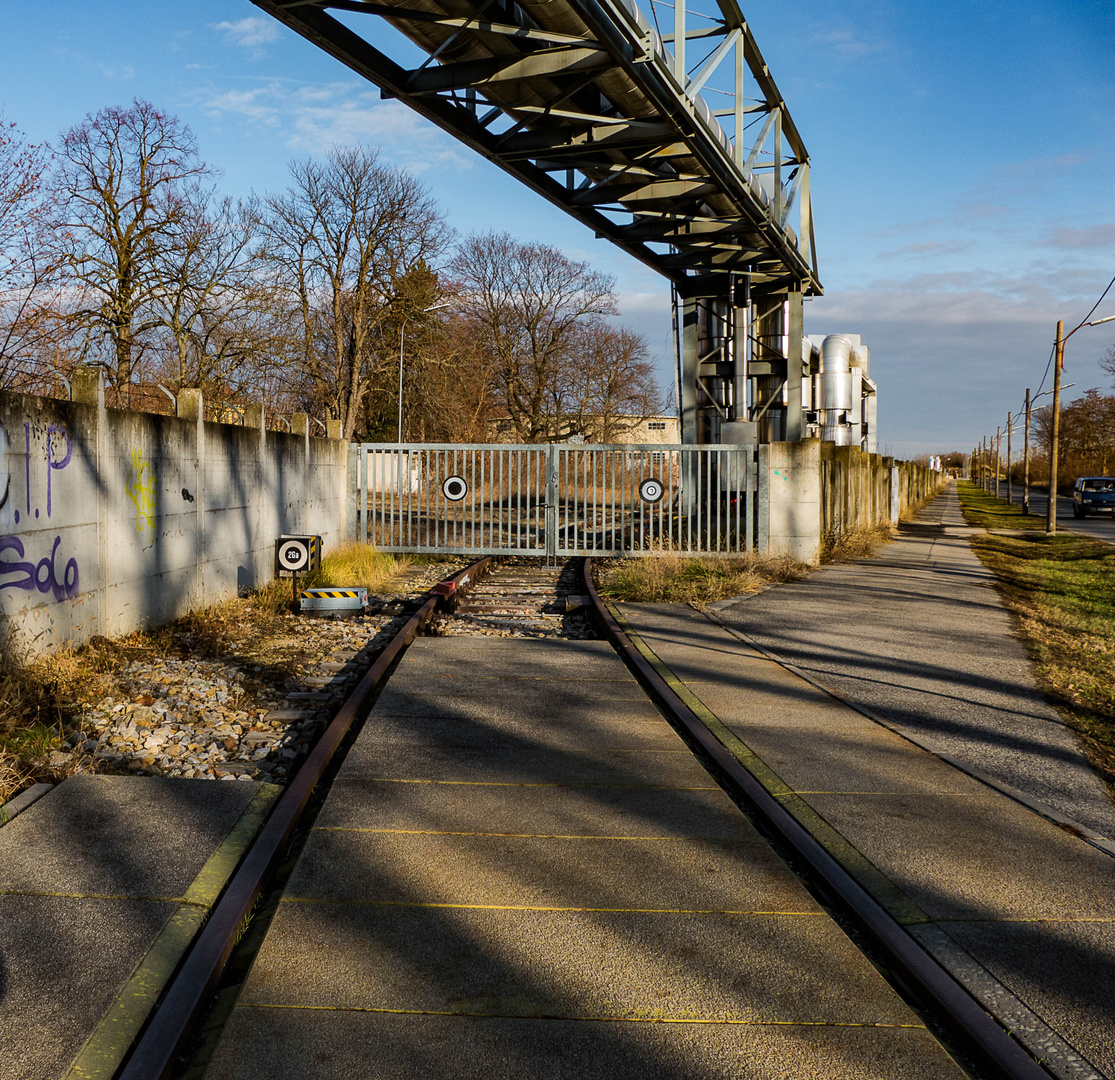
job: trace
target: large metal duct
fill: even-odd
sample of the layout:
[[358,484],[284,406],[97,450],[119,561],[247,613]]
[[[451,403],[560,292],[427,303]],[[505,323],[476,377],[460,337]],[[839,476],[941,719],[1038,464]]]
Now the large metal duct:
[[852,403],[851,355],[853,347],[851,340],[844,334],[828,335],[823,341],[821,352],[820,402],[822,430],[821,439],[841,445],[850,445],[852,432],[849,422]]

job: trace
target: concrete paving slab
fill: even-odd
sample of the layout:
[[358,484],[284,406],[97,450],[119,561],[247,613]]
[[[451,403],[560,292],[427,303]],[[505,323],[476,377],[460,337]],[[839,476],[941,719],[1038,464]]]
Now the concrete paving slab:
[[375,737],[384,745],[420,744],[478,748],[487,747],[509,759],[516,754],[549,749],[557,752],[596,749],[603,751],[642,747],[661,750],[675,749],[682,745],[679,738],[668,725],[660,722],[628,722],[604,721],[598,726],[580,723],[573,716],[564,721],[532,724],[527,716],[489,714],[482,716],[403,716],[375,718]]
[[1115,860],[1004,797],[992,792],[971,796],[940,796],[931,794],[845,795],[810,795],[809,803],[932,917],[944,919],[1039,919],[1072,917],[1115,918]]
[[46,896],[0,895],[0,1075],[6,1080],[41,1080],[62,1076],[111,1003],[120,985],[128,978],[175,907],[174,902]]
[[[1063,921],[1044,919],[1013,922],[953,922],[944,925],[947,932],[1107,1076],[1115,1076],[1115,1040],[1113,1036],[1112,1005],[1115,1000],[1115,922]],[[1051,955],[1061,959],[1055,966],[1049,963]]]
[[424,1080],[445,1074],[448,1061],[456,1080],[581,1080],[601,1076],[612,1080],[894,1080],[900,1076],[926,1080],[958,1080],[962,1073],[924,1029],[873,1027],[605,1022],[586,1023],[557,1020],[419,1016],[345,1011],[316,1011],[237,1008],[205,1080],[335,1080],[354,1076],[366,1080]]
[[377,903],[417,903],[544,907],[631,908],[737,911],[818,911],[817,904],[756,832],[734,841],[679,839],[667,840],[482,836],[409,835],[315,830],[285,892],[287,899]]
[[[526,695],[506,692],[516,669],[539,671],[552,642],[492,642],[482,656],[491,691],[447,696],[431,672],[451,672],[447,657],[479,654],[431,640],[404,675],[413,693],[402,716],[380,706],[365,725],[316,822],[207,1074],[215,1078],[286,1074],[283,1051],[294,1053],[301,1076],[471,1076],[716,1076],[953,1077],[960,1075],[915,1017],[766,845],[736,807],[686,753],[680,739],[653,712],[610,697],[620,660],[598,642],[585,651],[602,692],[575,698],[564,687],[560,708],[549,708],[554,692],[522,679]],[[460,715],[462,697],[487,703],[473,715]],[[406,770],[395,777],[368,778],[368,768]]]
[[[861,717],[858,723],[852,721],[830,729],[819,725],[773,721],[755,725],[731,724],[736,734],[746,735],[746,742],[786,783],[799,792],[867,793],[932,792],[939,794],[986,795],[988,788],[949,764],[923,752],[899,736]],[[706,695],[694,688],[703,702]]]
[[80,1064],[79,1076],[111,1077],[128,1047],[280,789],[264,784],[80,775],[67,779],[0,831],[0,1076],[41,1080],[66,1075]]
[[141,777],[83,775],[72,776],[0,830],[0,892],[19,892],[181,898],[210,855],[228,833],[259,789],[259,784]]
[[610,681],[635,683],[634,678],[621,663],[617,664],[615,652],[608,642],[554,639],[485,638],[482,646],[472,644],[477,638],[419,639],[410,647],[400,663],[400,669],[409,672],[418,666],[433,679],[446,670],[455,678],[471,679],[490,675],[496,668],[501,677],[541,678],[556,672],[563,678],[578,679],[604,678]]
[[1029,655],[1016,633],[1014,616],[1002,606],[992,573],[983,566],[970,548],[955,490],[951,488],[874,559],[825,567],[804,581],[780,586],[721,610],[718,616],[752,639],[857,702],[909,728],[939,752],[950,755],[1033,796],[1109,838],[1115,838],[1115,805],[1086,759],[1075,736],[1036,687]]
[[702,788],[682,789],[585,785],[453,784],[399,782],[337,781],[316,823],[319,828],[356,828],[405,831],[552,836],[689,837],[708,839],[736,839],[750,827],[724,793],[710,783]]
[[383,716],[398,716],[409,713],[419,716],[433,716],[446,711],[452,716],[474,716],[478,711],[508,714],[536,714],[541,719],[568,716],[572,713],[611,714],[618,718],[637,716],[658,717],[658,712],[643,694],[613,693],[612,689],[623,684],[606,681],[564,680],[555,694],[553,681],[541,679],[491,679],[488,683],[471,681],[459,683],[449,679],[438,679],[430,684],[407,687],[403,684],[388,685],[377,701],[375,711]]
[[338,775],[342,780],[375,779],[474,782],[603,784],[638,784],[644,786],[688,787],[706,785],[709,777],[687,748],[678,741],[666,749],[603,750],[597,749],[516,749],[514,753],[496,752],[490,745],[472,746],[392,742],[376,745],[358,744],[346,759]]
[[485,1015],[809,1023],[917,1024],[917,1019],[824,913],[749,915],[495,910],[458,907],[392,907],[283,901],[238,1001],[246,1005],[375,1009]]

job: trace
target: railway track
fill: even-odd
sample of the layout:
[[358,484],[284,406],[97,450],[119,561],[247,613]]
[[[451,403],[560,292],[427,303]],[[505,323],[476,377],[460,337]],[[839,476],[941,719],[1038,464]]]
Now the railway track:
[[[674,687],[632,645],[619,621],[598,598],[587,562],[576,559],[560,567],[548,567],[536,560],[507,560],[501,565],[484,558],[437,585],[368,670],[286,789],[117,1076],[119,1080],[162,1080],[181,1076],[192,1055],[191,1040],[220,986],[222,975],[249,918],[268,889],[275,888],[275,874],[297,832],[305,830],[304,814],[336,771],[337,760],[406,649],[420,633],[439,637],[608,638],[667,719],[702,759],[724,789],[793,863],[810,888],[840,919],[901,994],[971,1067],[971,1075],[1006,1080],[1038,1080],[1049,1076],[1002,1028],[879,907],[810,835],[806,833],[719,742]],[[187,1075],[199,1075],[196,1057]]]

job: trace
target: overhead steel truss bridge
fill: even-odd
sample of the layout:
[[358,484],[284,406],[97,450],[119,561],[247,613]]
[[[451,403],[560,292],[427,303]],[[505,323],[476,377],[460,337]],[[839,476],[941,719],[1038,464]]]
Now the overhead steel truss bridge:
[[610,241],[672,281],[676,297],[683,441],[721,441],[723,422],[766,420],[767,437],[801,438],[800,371],[787,359],[801,354],[801,299],[820,292],[810,193],[810,162],[804,144],[735,0],[718,0],[708,14],[651,0],[645,13],[628,0],[257,0],[257,5],[379,87],[383,96],[404,102]]

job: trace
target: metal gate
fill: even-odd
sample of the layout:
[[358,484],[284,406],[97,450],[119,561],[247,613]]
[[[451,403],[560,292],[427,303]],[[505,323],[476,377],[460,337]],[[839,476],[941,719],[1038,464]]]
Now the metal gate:
[[554,558],[578,555],[655,555],[670,552],[729,555],[751,550],[755,542],[757,467],[754,446],[650,444],[643,445],[361,444],[356,449],[354,488],[357,535],[387,552],[543,555]]

